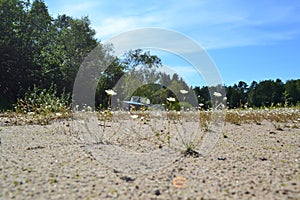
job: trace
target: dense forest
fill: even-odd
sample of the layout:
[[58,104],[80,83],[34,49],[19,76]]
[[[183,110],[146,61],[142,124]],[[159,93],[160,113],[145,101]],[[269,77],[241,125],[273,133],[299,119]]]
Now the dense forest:
[[[232,86],[225,86],[228,107],[230,108],[261,107],[268,107],[275,106],[279,107],[288,106],[294,106],[300,103],[300,79],[294,80],[289,80],[284,83],[279,79],[274,80],[266,80],[258,82],[254,81],[249,85],[242,81]],[[205,102],[209,101],[208,91],[208,87],[195,87],[194,91],[201,96],[199,100],[201,102]]]
[[[37,88],[53,91],[54,95],[59,96],[72,93],[75,78],[81,64],[88,54],[97,46],[103,44],[95,38],[95,31],[91,27],[90,21],[87,16],[78,19],[62,14],[55,18],[50,15],[46,5],[42,0],[27,1],[17,0],[0,0],[0,110],[7,109],[13,109],[13,105],[17,103],[18,99],[24,99],[29,92]],[[100,74],[96,94],[96,106],[107,107],[108,97],[104,90],[113,88],[121,77],[125,80],[124,84],[126,89],[133,87],[132,77],[137,77],[142,86],[132,94],[148,97],[152,103],[164,103],[167,97],[174,96],[174,91],[185,90],[193,90],[198,98],[198,103],[204,104],[204,108],[210,107],[210,101],[209,88],[205,86],[191,88],[176,74],[170,75],[163,73],[158,70],[162,65],[160,58],[142,50],[130,50],[121,58],[115,57],[105,72]],[[283,82],[279,79],[257,82],[253,81],[250,86],[242,81],[232,86],[226,86],[227,99],[229,108],[273,106],[289,106],[298,104],[300,100],[300,79]],[[108,48],[102,48],[103,51],[112,51]]]

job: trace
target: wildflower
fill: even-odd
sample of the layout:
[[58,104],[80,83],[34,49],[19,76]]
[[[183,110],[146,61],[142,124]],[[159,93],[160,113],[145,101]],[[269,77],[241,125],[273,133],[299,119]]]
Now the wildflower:
[[202,103],[200,103],[199,106],[202,107],[205,105]]
[[189,92],[185,90],[180,90],[180,93],[185,94],[187,94]]
[[92,107],[91,106],[87,106],[87,111],[91,111],[90,112],[92,111]]
[[62,116],[62,114],[60,113],[56,113],[54,114],[58,117]]
[[212,94],[216,97],[221,97],[223,95],[221,93],[215,92]]
[[138,115],[131,115],[132,120],[133,119],[137,119],[138,117]]
[[176,98],[170,97],[166,99],[170,102],[175,102],[177,100],[175,99]]
[[117,93],[111,89],[107,90],[104,91],[110,96],[116,95]]

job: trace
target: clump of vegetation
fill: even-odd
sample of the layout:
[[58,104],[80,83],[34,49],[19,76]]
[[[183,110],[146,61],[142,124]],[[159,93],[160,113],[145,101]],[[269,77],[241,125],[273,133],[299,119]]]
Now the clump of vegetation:
[[209,112],[205,111],[200,111],[199,114],[199,121],[200,129],[205,132],[207,132],[209,130],[209,126],[210,118],[211,116]]
[[186,148],[183,152],[184,155],[187,156],[196,157],[194,158],[199,157],[202,155],[200,153],[194,150],[195,149],[195,145],[193,144],[188,144],[187,143]]
[[50,88],[48,89],[41,89],[35,86],[34,85],[33,89],[28,89],[28,90],[25,94],[23,99],[19,99],[17,100],[17,104],[15,106],[15,111],[18,113],[33,115],[51,115],[55,114],[58,118],[59,117],[65,116],[70,114],[71,107],[70,102],[70,95],[63,92],[59,97],[57,94],[56,86],[52,84]]
[[299,123],[300,115],[300,107],[292,107],[288,108],[275,108],[253,109],[252,108],[246,109],[231,109],[227,111],[225,121],[234,124],[239,125],[247,123],[256,123],[257,125],[261,125],[264,120],[271,121],[274,125],[277,130],[278,127],[276,127],[279,123],[286,123],[290,122],[295,123]]

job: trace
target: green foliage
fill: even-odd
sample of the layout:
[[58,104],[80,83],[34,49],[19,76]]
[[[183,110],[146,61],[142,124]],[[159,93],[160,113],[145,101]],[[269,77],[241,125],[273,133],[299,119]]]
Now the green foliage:
[[[53,82],[56,86],[55,96],[64,95],[64,90],[67,94],[72,92],[73,84],[80,66],[91,50],[102,44],[95,39],[95,31],[90,26],[90,21],[87,16],[77,19],[63,14],[54,19],[49,13],[45,1],[39,0],[28,1],[18,0],[0,0],[0,101],[0,110],[9,109],[19,99],[27,99],[23,88],[33,88],[37,84],[40,89],[51,88]],[[99,78],[96,94],[96,105],[107,107],[108,98],[104,90],[111,89],[122,78],[120,86],[116,90],[120,99],[128,99],[133,95],[148,97],[153,104],[166,104],[166,98],[177,95],[179,101],[182,101],[179,91],[190,89],[182,78],[177,74],[169,75],[161,72],[157,69],[162,66],[161,59],[147,51],[137,49],[128,51],[122,58],[115,58],[105,72],[94,78]],[[300,80],[289,80],[284,84],[280,79],[275,80],[268,80],[258,83],[253,81],[249,87],[245,82],[241,81],[237,84],[226,88],[228,104],[229,108],[243,108],[247,105],[251,107],[261,107],[294,106],[300,103]],[[193,88],[202,109],[208,109],[212,107],[208,86]],[[99,48],[100,54],[107,54],[112,49]],[[182,106],[174,102],[174,109],[178,110]],[[189,98],[183,101],[188,102]]]
[[198,99],[198,103],[202,105],[203,104],[203,106],[201,106],[201,108],[207,110],[205,109],[211,108],[211,103],[209,91],[209,87],[205,86],[201,88],[199,87],[195,87],[194,89],[195,95],[196,95]]
[[24,99],[18,99],[17,103],[15,107],[16,112],[21,113],[27,113],[31,112],[34,114],[43,114],[43,115],[51,113],[59,113],[64,114],[70,111],[70,95],[64,93],[64,92],[59,96],[57,96],[56,87],[56,86],[52,84],[50,88],[48,90],[46,89],[41,89],[35,86],[34,86],[32,90],[29,89],[25,94]]
[[279,123],[288,123],[299,124],[300,114],[300,108],[298,107],[293,107],[289,108],[276,108],[268,109],[270,108],[258,109],[232,109],[227,111],[225,121],[236,125],[241,125],[247,123],[255,123],[260,126],[263,122],[265,120],[273,122],[274,125],[276,129],[278,129],[282,127],[278,127]]
[[230,86],[227,88],[227,96],[231,98],[228,99],[228,101],[230,108],[237,108],[241,107],[246,104],[248,99],[247,98],[248,95],[247,94],[248,90],[247,85],[245,82],[241,81],[237,84],[239,85],[235,84],[234,83],[234,87]]
[[300,79],[296,80],[288,80],[284,86],[285,90],[285,99],[288,105],[297,105],[297,103],[300,103]]
[[162,65],[161,60],[161,59],[154,55],[150,55],[150,52],[148,51],[145,52],[141,49],[137,49],[135,50],[131,50],[124,55],[124,59],[121,60],[122,64],[123,63],[131,69],[137,68],[139,66],[145,67],[147,69],[156,68]]
[[105,108],[109,107],[108,106],[108,97],[105,91],[105,90],[110,89],[111,89],[124,74],[126,72],[124,72],[127,68],[128,67],[119,62],[117,58],[109,65],[109,66],[105,71],[105,72],[100,75],[98,83],[96,90],[96,106],[102,105]]
[[193,107],[190,103],[186,102],[179,102],[179,105],[181,109],[186,110],[192,110],[193,108]]
[[268,107],[272,105],[276,105],[278,104],[283,105],[284,103],[283,95],[284,89],[284,85],[281,80],[277,79],[276,81],[270,80],[263,81],[258,84],[257,87],[250,91],[251,94],[249,100],[250,105],[253,106],[257,107],[266,106]]
[[44,1],[38,0],[31,1],[13,0],[0,0],[0,96],[6,99],[1,98],[1,102],[0,106],[3,108],[9,106],[6,104],[16,103],[17,98],[24,98],[23,88],[31,88],[35,85],[39,85],[40,88],[49,88],[52,82],[56,84],[58,94],[62,94],[64,90],[68,92],[72,91],[74,81],[79,67],[85,57],[98,43],[94,37],[96,32],[90,28],[90,22],[88,18],[74,19],[65,15],[60,16],[56,19],[52,18]]
[[[293,106],[297,105],[300,101],[300,79],[296,80],[288,80],[285,84],[279,79],[275,80],[277,81],[269,80],[262,81],[258,83],[253,81],[249,87],[245,82],[241,81],[239,83],[232,86],[225,87],[226,90],[227,104],[229,108],[243,108],[252,107],[256,108],[265,107],[280,107]],[[203,104],[202,108],[207,109],[211,107],[211,100],[209,92],[209,89],[213,89],[206,86],[201,88],[196,86],[193,90],[198,97],[198,103]]]
[[[295,105],[300,100],[298,97],[300,94],[300,83],[298,91],[295,86],[298,81],[293,81],[295,80],[287,81],[285,85],[280,79],[275,80],[277,81],[269,80],[262,81],[259,83],[253,81],[249,88],[245,82],[241,82],[237,85],[227,87],[226,89],[227,95],[226,93],[229,108],[244,108],[248,106],[253,107],[279,107],[291,105]],[[293,98],[291,98],[290,93],[292,94]],[[295,101],[291,100],[294,99]]]

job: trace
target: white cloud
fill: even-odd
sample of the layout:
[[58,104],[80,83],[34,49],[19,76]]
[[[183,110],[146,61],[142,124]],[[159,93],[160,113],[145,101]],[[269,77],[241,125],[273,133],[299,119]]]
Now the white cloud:
[[96,29],[98,38],[102,40],[107,39],[122,32],[143,27],[156,27],[173,29],[181,32],[193,38],[207,49],[231,47],[236,46],[267,44],[283,40],[287,40],[295,37],[299,37],[300,31],[300,4],[296,1],[287,3],[283,2],[276,2],[267,0],[263,1],[235,1],[231,0],[199,1],[188,0],[184,1],[167,0],[137,1],[133,0],[129,2],[117,1],[113,2],[108,0],[98,1],[86,0],[88,1],[67,1],[61,6],[57,5],[57,9],[64,13],[79,17],[83,15],[89,15],[92,22],[92,26]]
[[73,17],[78,18],[88,15],[90,15],[91,11],[92,11],[97,8],[101,7],[101,2],[97,1],[89,0],[68,0],[62,1],[58,0],[54,0],[52,1],[46,2],[46,3],[48,6],[49,11],[51,15],[55,17],[59,14],[66,14]]
[[117,34],[118,34],[138,28],[145,27],[150,24],[154,24],[153,23],[154,20],[150,17],[142,17],[144,18],[136,17],[111,17],[105,19],[101,21],[100,25],[99,25],[95,28],[97,32],[97,36],[100,37],[102,36],[102,38],[107,39]]
[[72,15],[76,15],[77,13],[88,12],[88,10],[94,7],[95,5],[95,3],[94,2],[84,1],[86,2],[82,2],[78,4],[69,4],[64,6],[63,9],[66,12],[70,13]]

